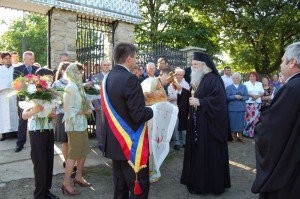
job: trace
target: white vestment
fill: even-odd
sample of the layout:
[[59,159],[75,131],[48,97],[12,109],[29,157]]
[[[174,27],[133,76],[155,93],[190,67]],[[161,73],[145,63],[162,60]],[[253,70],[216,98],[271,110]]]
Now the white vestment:
[[6,96],[9,95],[13,90],[13,71],[13,66],[7,68],[7,66],[2,65],[4,66],[0,66],[0,134],[17,131],[18,129],[18,112],[17,101],[17,97],[16,95],[8,97]]
[[158,180],[161,176],[159,169],[161,165],[167,156],[170,148],[169,143],[172,137],[178,116],[178,107],[174,105],[169,102],[160,102],[151,106],[153,113],[153,118],[148,121],[149,142],[150,156],[149,162],[150,168],[150,182],[154,182]]
[[14,64],[13,62],[12,65],[14,67],[16,67],[22,65],[22,63],[20,62]]

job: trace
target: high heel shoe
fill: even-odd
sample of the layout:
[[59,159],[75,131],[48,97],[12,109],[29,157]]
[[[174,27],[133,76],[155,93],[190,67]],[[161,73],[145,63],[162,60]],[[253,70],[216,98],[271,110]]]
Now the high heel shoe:
[[70,192],[69,189],[68,191],[64,185],[62,185],[61,188],[63,194],[65,194],[66,191],[69,195],[79,195],[82,194],[78,191],[74,190]]
[[82,187],[89,187],[93,184],[86,182],[82,182],[78,180],[75,178],[74,181],[74,186],[76,186],[76,184],[77,184]]

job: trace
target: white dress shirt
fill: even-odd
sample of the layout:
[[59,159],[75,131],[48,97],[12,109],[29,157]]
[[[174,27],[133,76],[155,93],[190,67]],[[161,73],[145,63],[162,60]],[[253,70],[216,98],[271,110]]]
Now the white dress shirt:
[[232,76],[228,76],[224,75],[223,74],[222,79],[224,83],[226,89],[229,85],[233,84]]

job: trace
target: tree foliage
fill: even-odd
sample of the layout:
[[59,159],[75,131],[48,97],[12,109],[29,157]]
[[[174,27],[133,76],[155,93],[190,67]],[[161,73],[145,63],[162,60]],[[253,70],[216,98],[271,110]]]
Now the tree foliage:
[[35,55],[35,60],[42,65],[46,65],[47,61],[47,17],[32,13],[28,13],[26,20],[26,28],[24,31],[23,19],[19,18],[12,23],[7,31],[0,36],[0,49],[4,51],[16,51],[20,54],[22,54],[22,38],[25,37],[26,45],[26,50],[34,51]]
[[210,17],[214,22],[213,24],[222,30],[219,36],[221,41],[220,46],[223,50],[227,52],[232,59],[230,64],[236,69],[242,72],[247,72],[254,69],[261,74],[269,74],[279,69],[284,50],[286,46],[294,42],[299,41],[300,37],[300,13],[297,7],[297,1],[289,0],[214,0],[216,1],[204,0],[200,1],[196,0],[190,0],[188,6],[196,10],[200,13]]
[[136,38],[138,43],[161,43],[169,46],[181,48],[192,46],[206,48],[208,52],[215,53],[219,51],[217,36],[219,31],[218,27],[210,26],[211,20],[206,16],[200,14],[196,16],[193,15],[193,10],[188,7],[187,0],[183,1],[173,0],[142,0],[140,5],[141,14],[143,18],[141,24],[136,25]]

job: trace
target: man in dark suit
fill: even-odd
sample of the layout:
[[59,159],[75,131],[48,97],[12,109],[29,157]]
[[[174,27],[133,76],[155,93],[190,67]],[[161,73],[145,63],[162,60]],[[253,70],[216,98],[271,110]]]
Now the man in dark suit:
[[[22,76],[24,77],[29,74],[35,74],[35,73],[38,68],[37,66],[33,66],[34,62],[35,64],[34,53],[30,51],[27,51],[23,53],[23,58],[24,64],[14,68],[14,72],[13,77],[14,80],[20,76]],[[18,152],[22,150],[24,145],[26,141],[27,125],[27,120],[23,120],[22,117],[22,113],[23,111],[20,107],[18,113],[19,114],[19,118],[18,135],[18,140],[16,144],[15,152]],[[21,101],[25,99],[22,96],[18,98],[18,101]]]
[[[131,73],[133,71],[136,64],[136,59],[137,49],[133,44],[127,43],[119,43],[114,49],[114,61],[116,64],[108,75],[107,77],[106,86],[107,94],[112,106],[117,113],[132,130],[137,131],[140,125],[152,118],[153,114],[152,109],[145,107],[145,100],[142,89],[137,77]],[[148,198],[149,188],[149,170],[148,166],[138,172],[138,179],[141,190],[141,194],[138,195],[134,193],[136,175],[132,168],[129,164],[119,143],[108,123],[107,117],[105,114],[103,129],[103,148],[104,156],[113,160],[114,197],[116,199],[124,199],[129,198],[129,192],[131,192],[130,198]]]
[[300,58],[300,42],[297,42],[288,46],[284,55],[282,58],[281,68],[281,72],[286,83],[282,87],[275,96],[268,110],[261,113],[261,119],[257,124],[255,130],[256,167],[257,171],[256,178],[251,189],[253,193],[261,193],[259,198],[264,199],[280,199],[278,198],[298,199],[300,195],[300,124]]

